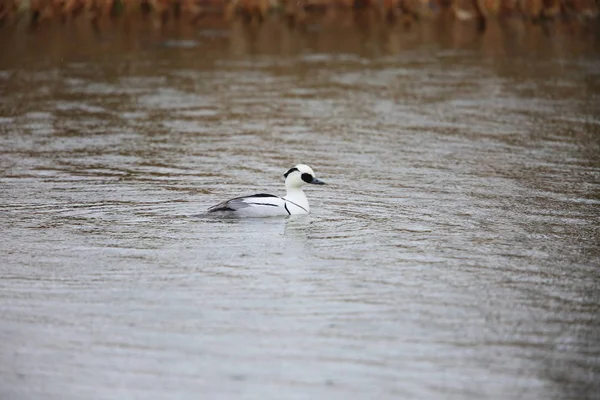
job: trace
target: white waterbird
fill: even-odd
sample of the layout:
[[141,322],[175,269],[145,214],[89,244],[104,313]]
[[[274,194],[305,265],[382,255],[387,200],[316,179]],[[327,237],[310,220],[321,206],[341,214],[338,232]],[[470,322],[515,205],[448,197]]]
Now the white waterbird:
[[308,214],[310,211],[309,203],[302,189],[305,184],[311,184],[322,185],[326,183],[316,178],[314,172],[309,166],[303,164],[299,164],[290,169],[284,174],[287,193],[284,197],[268,194],[256,194],[248,196],[237,197],[223,202],[209,208],[207,212],[240,217],[264,217]]

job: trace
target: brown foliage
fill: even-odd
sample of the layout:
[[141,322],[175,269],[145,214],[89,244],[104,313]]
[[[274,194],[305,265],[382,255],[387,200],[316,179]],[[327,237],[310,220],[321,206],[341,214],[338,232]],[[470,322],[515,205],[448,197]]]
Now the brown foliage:
[[309,12],[321,12],[329,8],[375,8],[379,15],[393,22],[398,18],[417,20],[436,16],[448,9],[456,20],[486,19],[519,15],[531,20],[535,20],[543,18],[574,17],[581,19],[590,19],[599,18],[598,0],[28,0],[0,0],[0,23],[28,17],[33,25],[56,19],[63,20],[84,16],[94,23],[106,18],[133,14],[154,15],[163,23],[169,20],[183,18],[193,23],[197,22],[205,14],[220,14],[228,20],[241,16],[248,20],[263,21],[272,10],[279,11],[286,17],[301,22]]

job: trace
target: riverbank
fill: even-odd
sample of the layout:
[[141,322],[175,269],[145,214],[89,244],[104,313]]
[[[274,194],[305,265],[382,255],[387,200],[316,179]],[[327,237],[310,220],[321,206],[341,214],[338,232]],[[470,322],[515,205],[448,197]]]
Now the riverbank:
[[34,27],[55,21],[63,22],[79,19],[86,21],[93,25],[101,24],[104,20],[143,17],[154,19],[157,24],[163,25],[176,21],[200,26],[210,20],[230,21],[238,18],[251,23],[261,23],[271,16],[283,19],[291,24],[302,24],[316,14],[334,20],[341,10],[368,11],[387,23],[407,24],[433,22],[449,17],[457,21],[475,21],[481,24],[489,20],[506,19],[521,19],[531,23],[568,21],[581,24],[597,24],[599,12],[599,0],[233,0],[229,1],[217,0],[0,0],[0,27],[25,26]]

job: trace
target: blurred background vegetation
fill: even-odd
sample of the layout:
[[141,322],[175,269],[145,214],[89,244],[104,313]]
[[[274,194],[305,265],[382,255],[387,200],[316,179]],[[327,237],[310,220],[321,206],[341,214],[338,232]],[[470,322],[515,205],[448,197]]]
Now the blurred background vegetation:
[[249,23],[259,24],[269,17],[279,18],[292,25],[305,23],[311,16],[318,15],[327,20],[334,20],[342,12],[351,10],[355,13],[370,13],[381,22],[406,25],[436,21],[449,18],[455,21],[473,21],[483,27],[487,21],[502,19],[519,19],[533,24],[546,23],[597,24],[600,0],[0,0],[0,25],[4,27],[34,26],[55,21],[65,22],[77,19],[86,21],[95,26],[100,26],[108,20],[133,18],[142,16],[153,20],[157,26],[174,21],[191,24],[201,24],[206,21],[218,19],[226,21],[238,18]]

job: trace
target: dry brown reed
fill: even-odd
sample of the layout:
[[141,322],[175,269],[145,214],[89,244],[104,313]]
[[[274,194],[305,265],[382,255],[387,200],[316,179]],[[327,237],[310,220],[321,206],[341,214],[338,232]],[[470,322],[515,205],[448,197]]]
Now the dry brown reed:
[[24,20],[33,25],[56,19],[65,21],[76,18],[87,18],[93,24],[98,24],[101,20],[134,15],[151,15],[162,24],[172,19],[197,24],[209,16],[229,20],[238,17],[251,21],[261,22],[270,14],[279,15],[291,22],[303,22],[310,13],[325,13],[332,9],[369,9],[390,22],[399,21],[410,22],[426,20],[433,20],[438,16],[449,14],[458,21],[483,21],[501,18],[521,18],[533,21],[562,19],[589,20],[598,21],[600,0],[0,0],[0,25],[7,25]]

